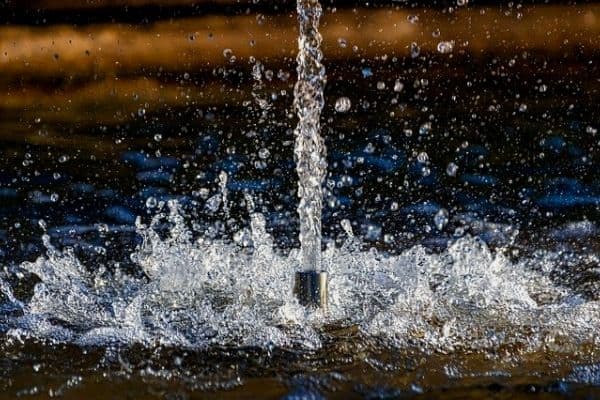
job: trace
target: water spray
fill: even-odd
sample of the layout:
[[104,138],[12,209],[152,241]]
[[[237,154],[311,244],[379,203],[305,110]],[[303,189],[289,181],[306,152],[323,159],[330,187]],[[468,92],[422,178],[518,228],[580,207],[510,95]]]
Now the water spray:
[[297,0],[297,8],[300,33],[298,43],[297,69],[298,79],[294,91],[294,107],[299,119],[295,132],[296,139],[294,152],[298,177],[298,194],[300,198],[298,209],[300,224],[301,259],[299,268],[296,273],[294,291],[302,305],[327,308],[327,273],[321,269],[321,217],[323,198],[322,184],[326,173],[325,145],[320,133],[320,117],[324,102],[323,90],[326,80],[324,67],[321,61],[323,56],[320,48],[322,39],[318,29],[322,8],[318,0]]

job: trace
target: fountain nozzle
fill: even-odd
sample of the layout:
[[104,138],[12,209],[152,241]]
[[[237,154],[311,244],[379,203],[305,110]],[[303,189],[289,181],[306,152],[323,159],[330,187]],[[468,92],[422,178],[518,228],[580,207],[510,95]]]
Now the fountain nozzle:
[[295,276],[294,293],[298,299],[299,303],[304,306],[318,308],[326,310],[328,305],[328,273],[325,271],[319,271],[314,270],[310,271],[302,271],[296,272]]

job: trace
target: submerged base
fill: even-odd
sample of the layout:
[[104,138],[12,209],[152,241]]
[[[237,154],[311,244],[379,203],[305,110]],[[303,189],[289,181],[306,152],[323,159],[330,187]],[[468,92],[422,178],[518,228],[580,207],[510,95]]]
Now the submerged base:
[[328,274],[324,271],[306,271],[296,272],[295,277],[294,292],[300,303],[305,306],[327,309],[328,301]]

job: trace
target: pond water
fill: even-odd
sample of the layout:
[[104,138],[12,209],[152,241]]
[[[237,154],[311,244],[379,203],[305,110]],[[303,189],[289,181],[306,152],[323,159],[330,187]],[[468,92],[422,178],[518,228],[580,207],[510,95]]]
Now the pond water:
[[[92,100],[58,79],[45,82],[51,105],[38,98],[20,109],[4,101],[0,153],[0,325],[2,396],[85,398],[448,398],[593,397],[599,395],[600,268],[600,174],[598,170],[598,52],[594,49],[554,51],[537,47],[479,54],[458,50],[459,44],[437,39],[436,32],[426,32],[438,45],[433,52],[412,44],[394,53],[325,59],[328,74],[320,129],[327,149],[323,196],[321,264],[331,275],[328,312],[302,308],[291,293],[299,258],[298,182],[294,160],[296,118],[292,107],[295,59],[236,60],[234,50],[222,51],[227,63],[208,72],[164,72],[159,100],[145,100],[146,89],[125,89],[108,78],[99,83]],[[324,38],[343,50],[350,45],[342,35]],[[6,78],[10,94],[29,84]],[[135,77],[149,78],[152,73],[139,70]],[[422,8],[409,15],[413,18],[428,12]]]

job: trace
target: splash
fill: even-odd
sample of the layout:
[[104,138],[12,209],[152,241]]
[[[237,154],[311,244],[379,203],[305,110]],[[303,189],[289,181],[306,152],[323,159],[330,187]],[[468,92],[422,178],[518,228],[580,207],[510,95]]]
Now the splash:
[[[494,351],[511,345],[527,351],[549,350],[573,352],[585,345],[597,346],[600,327],[600,303],[573,289],[555,284],[549,277],[559,272],[560,256],[542,252],[514,263],[501,250],[493,251],[477,238],[466,237],[457,240],[444,251],[436,254],[419,245],[394,257],[372,250],[364,253],[348,222],[343,223],[349,238],[342,247],[321,248],[322,183],[326,172],[325,149],[320,132],[320,114],[324,104],[323,89],[325,78],[318,28],[322,9],[317,0],[298,0],[298,15],[300,26],[298,73],[294,103],[299,119],[296,134],[295,155],[299,180],[300,249],[285,254],[274,246],[262,215],[251,211],[251,229],[238,235],[245,239],[232,242],[213,239],[191,229],[177,202],[161,203],[158,213],[147,226],[138,219],[135,229],[143,241],[130,258],[143,273],[141,277],[118,263],[86,265],[70,249],[60,250],[53,246],[48,235],[43,238],[47,255],[20,266],[40,279],[27,299],[15,296],[9,283],[0,277],[0,301],[21,312],[16,316],[0,320],[0,330],[15,340],[34,338],[81,345],[134,344],[199,349],[222,346],[273,348],[320,348],[333,327],[354,329],[364,338],[375,338],[387,348],[415,348],[436,351]],[[299,258],[304,269],[327,269],[330,273],[329,313],[312,312],[299,305],[292,293],[293,278]],[[228,214],[227,174],[220,174],[221,194],[208,200],[210,210],[222,207]],[[166,236],[162,231],[164,226],[169,226]]]
[[[297,263],[298,249],[284,255],[275,249],[261,213],[251,215],[251,246],[205,239],[189,229],[177,203],[172,202],[146,226],[138,221],[137,230],[143,241],[131,258],[143,271],[146,277],[134,277],[119,265],[86,266],[71,253],[54,248],[46,235],[47,255],[21,267],[41,278],[31,297],[21,306],[22,316],[8,320],[6,330],[11,338],[39,338],[82,345],[131,344],[160,345],[199,349],[215,346],[246,346],[318,349],[331,327],[356,329],[363,337],[374,338],[392,348],[418,348],[439,351],[491,351],[514,345],[525,351],[571,351],[585,345],[597,346],[600,326],[600,304],[575,290],[555,285],[549,277],[558,266],[556,253],[541,253],[518,262],[511,262],[502,251],[492,251],[479,239],[467,237],[458,240],[441,253],[433,253],[419,245],[396,256],[387,256],[376,251],[358,251],[359,240],[350,234],[343,247],[328,247],[321,255],[323,264],[331,273],[330,311],[325,315],[306,311],[292,295],[292,276]],[[166,224],[171,227],[166,237],[157,231]]]
[[297,67],[298,79],[294,91],[295,97],[294,104],[299,120],[295,133],[296,137],[295,150],[296,168],[299,180],[298,195],[300,199],[298,210],[300,224],[301,268],[308,270],[321,270],[321,216],[323,199],[322,185],[326,172],[325,148],[323,139],[320,135],[320,116],[324,103],[323,89],[325,82],[325,68],[321,62],[323,57],[320,49],[322,38],[318,30],[322,8],[318,0],[298,0],[297,9],[300,32],[299,41],[299,52],[297,58]]

